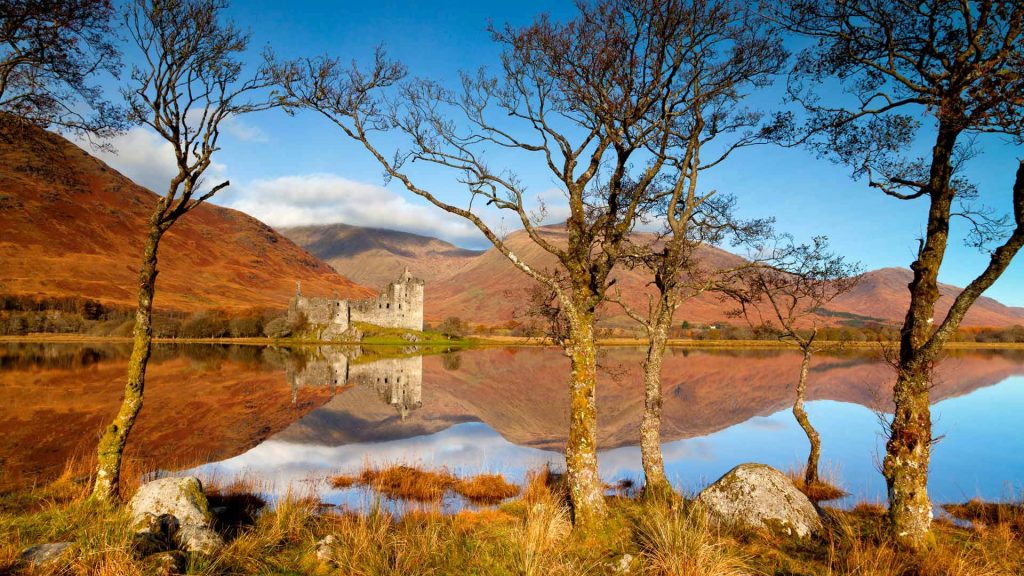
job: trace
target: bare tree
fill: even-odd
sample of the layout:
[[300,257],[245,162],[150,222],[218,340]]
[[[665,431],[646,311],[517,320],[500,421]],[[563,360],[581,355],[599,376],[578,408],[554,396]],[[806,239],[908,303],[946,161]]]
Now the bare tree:
[[676,24],[683,64],[676,72],[681,87],[673,124],[668,131],[677,144],[657,185],[665,188],[657,214],[665,220],[665,230],[643,245],[635,243],[624,253],[629,264],[649,269],[658,295],[650,300],[646,315],[632,309],[619,297],[614,298],[646,332],[648,347],[644,363],[645,410],[640,430],[642,459],[645,476],[644,496],[660,500],[671,496],[672,489],[665,474],[661,446],[661,368],[671,324],[680,304],[714,287],[723,271],[715,270],[700,258],[701,245],[722,243],[730,234],[736,240],[746,240],[765,232],[770,222],[762,220],[740,222],[734,215],[734,197],[700,189],[699,174],[721,164],[737,149],[789,136],[790,118],[781,114],[764,123],[764,114],[741,107],[749,90],[768,86],[789,57],[776,33],[763,26],[763,19],[740,3],[724,0],[688,3]]
[[757,255],[759,264],[740,270],[723,292],[739,304],[737,315],[742,316],[750,326],[760,331],[773,334],[780,340],[794,345],[803,353],[792,413],[807,436],[810,448],[804,475],[804,485],[809,488],[819,483],[820,436],[811,423],[804,407],[806,387],[812,356],[819,351],[836,347],[836,343],[820,344],[817,339],[823,309],[831,301],[854,288],[859,280],[860,267],[829,251],[826,237],[817,237],[809,244],[794,244],[791,237],[784,235],[774,239],[771,248]]
[[[890,525],[896,538],[913,548],[925,544],[933,514],[926,483],[932,438],[929,398],[932,364],[977,298],[997,280],[1024,244],[1024,162],[1017,162],[1011,196],[1012,215],[1003,217],[977,203],[977,190],[961,175],[964,164],[978,151],[972,140],[978,134],[1003,134],[1019,140],[1024,132],[1024,4],[1015,0],[852,0],[841,2],[818,0],[791,0],[766,5],[770,16],[786,28],[816,41],[798,59],[790,92],[809,109],[811,144],[832,158],[853,167],[854,176],[866,178],[870,186],[894,198],[910,201],[922,198],[928,205],[926,230],[911,268],[910,303],[901,331],[894,396],[895,407],[883,467],[888,488]],[[985,269],[957,296],[945,317],[936,322],[934,306],[939,296],[937,280],[947,248],[951,220],[958,215],[970,226],[969,243],[988,251],[991,257]],[[838,83],[848,95],[825,101],[818,95],[823,82]],[[933,143],[929,156],[917,158],[907,155],[915,139],[926,138]]]
[[106,428],[98,446],[98,466],[92,497],[104,500],[118,499],[122,456],[131,429],[142,407],[146,368],[151,353],[153,296],[156,288],[158,247],[163,236],[178,220],[229,185],[228,180],[205,188],[203,178],[217,152],[221,124],[229,118],[278,105],[272,94],[260,99],[271,78],[266,67],[249,76],[243,75],[243,67],[238,58],[247,48],[249,36],[223,21],[224,0],[134,0],[126,17],[126,26],[135,45],[140,51],[142,64],[134,68],[132,75],[133,86],[125,92],[133,120],[146,125],[171,144],[175,157],[177,172],[157,202],[149,221],[139,278],[138,304],[133,335],[134,340],[123,401],[115,420]]
[[[282,65],[280,75],[287,92],[302,106],[318,111],[363,145],[382,166],[386,175],[441,209],[469,220],[512,264],[554,293],[570,334],[562,346],[572,362],[569,383],[571,412],[566,453],[567,476],[576,524],[585,526],[604,516],[607,509],[597,468],[596,399],[597,357],[593,330],[597,308],[606,299],[611,274],[636,223],[664,197],[656,182],[666,172],[676,173],[683,144],[675,136],[680,107],[690,98],[687,78],[678,73],[687,66],[691,3],[678,0],[602,1],[579,5],[579,15],[561,24],[542,16],[527,27],[492,29],[492,38],[504,48],[497,76],[482,71],[463,74],[461,84],[453,89],[433,81],[408,78],[405,69],[379,53],[369,71],[349,66],[328,57]],[[567,240],[563,246],[546,237],[539,228],[540,213],[529,210],[529,193],[516,173],[488,165],[488,150],[536,158],[568,199]],[[540,270],[521,259],[482,217],[485,205],[509,213],[534,244],[555,258],[558,270]],[[422,185],[410,168],[411,161],[451,170],[465,191],[465,201],[452,203]],[[404,142],[394,154],[381,148],[382,131]]]
[[90,82],[101,71],[117,76],[120,70],[120,53],[115,45],[116,35],[112,25],[115,12],[110,2],[93,0],[0,0],[0,111],[11,113],[14,119],[46,128],[53,127],[89,137],[107,138],[125,127],[123,110],[104,98],[102,88]]

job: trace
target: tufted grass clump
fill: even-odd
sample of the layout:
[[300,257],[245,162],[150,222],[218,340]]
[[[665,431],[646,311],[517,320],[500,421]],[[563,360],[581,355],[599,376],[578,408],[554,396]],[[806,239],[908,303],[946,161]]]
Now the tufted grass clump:
[[748,557],[735,544],[724,538],[717,527],[713,525],[707,513],[698,506],[678,507],[654,505],[639,517],[636,526],[636,540],[647,562],[649,573],[665,576],[738,576],[750,574],[751,569]]
[[350,488],[356,486],[365,486],[390,499],[416,502],[435,503],[441,501],[445,495],[451,493],[458,494],[473,504],[494,505],[519,494],[520,490],[515,484],[510,483],[498,474],[483,474],[462,478],[457,477],[445,469],[435,470],[425,470],[406,465],[392,465],[379,468],[366,468],[357,475],[342,475],[329,478],[329,484],[335,488]]

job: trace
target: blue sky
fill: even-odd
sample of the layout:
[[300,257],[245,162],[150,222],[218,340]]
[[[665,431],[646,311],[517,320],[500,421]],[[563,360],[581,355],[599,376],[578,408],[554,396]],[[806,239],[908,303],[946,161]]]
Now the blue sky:
[[[467,247],[485,248],[485,241],[470,226],[427,205],[394,185],[384,188],[380,169],[363,149],[345,140],[340,131],[316,115],[303,112],[291,118],[279,110],[238,119],[226,136],[210,179],[228,177],[233,185],[216,199],[216,203],[241,209],[275,226],[337,222],[400,229],[438,236]],[[327,53],[366,62],[376,45],[383,44],[391,56],[404,62],[414,75],[453,81],[458,70],[496,64],[499,52],[486,33],[487,22],[524,24],[545,10],[558,19],[574,13],[572,2],[402,2],[387,0],[369,3],[305,1],[235,0],[229,12],[238,24],[251,31],[254,54],[268,43],[284,58]],[[924,227],[926,203],[895,200],[850,179],[847,170],[802,150],[761,147],[738,152],[722,168],[704,175],[705,186],[737,195],[745,216],[776,216],[779,228],[802,238],[827,234],[837,250],[869,269],[909,265]],[[161,191],[171,168],[169,150],[153,135],[138,127],[115,143],[120,153],[103,159],[141,183]],[[1006,212],[1017,159],[1024,150],[994,137],[978,141],[984,154],[972,161],[967,173],[978,185],[986,202]],[[958,221],[940,280],[962,286],[984,268],[988,256],[962,244],[965,224]],[[559,193],[541,165],[529,157],[498,158],[509,163],[535,193],[557,208]],[[1009,305],[1024,306],[1024,258],[1019,258],[987,294]],[[420,172],[422,180],[445,199],[457,201],[461,191],[441,173]],[[752,105],[768,109],[777,103],[776,92],[754,96]]]

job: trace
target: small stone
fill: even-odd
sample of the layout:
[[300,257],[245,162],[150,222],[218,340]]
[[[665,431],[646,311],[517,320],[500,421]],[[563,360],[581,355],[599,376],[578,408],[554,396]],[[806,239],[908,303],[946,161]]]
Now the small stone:
[[730,471],[700,493],[696,500],[713,516],[730,523],[756,529],[765,529],[802,538],[818,532],[822,529],[821,519],[813,504],[782,472],[764,464],[741,464]]
[[206,555],[212,555],[219,551],[224,545],[224,540],[219,534],[210,528],[203,526],[186,525],[179,529],[177,536],[180,548],[188,552]]
[[619,559],[617,563],[613,567],[614,572],[617,574],[630,574],[634,557],[629,554],[624,554]]
[[164,576],[168,576],[184,574],[188,566],[188,559],[186,555],[179,551],[165,551],[148,557],[146,560],[147,567],[151,569],[146,573]]
[[50,565],[66,561],[71,552],[72,542],[61,542],[57,543],[48,543],[35,546],[26,549],[19,555],[19,561],[24,564],[34,566]]
[[331,564],[337,564],[336,549],[339,540],[333,535],[329,535],[316,543],[315,548],[315,553],[318,560],[324,563]]

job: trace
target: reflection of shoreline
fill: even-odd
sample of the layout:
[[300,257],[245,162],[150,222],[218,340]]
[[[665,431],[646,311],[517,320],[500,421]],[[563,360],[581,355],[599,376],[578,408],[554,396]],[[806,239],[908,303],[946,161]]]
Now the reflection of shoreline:
[[[7,344],[37,343],[48,344],[132,344],[132,337],[80,335],[76,334],[31,334],[19,336],[0,335],[0,345]],[[788,343],[769,340],[684,340],[672,339],[666,344],[670,348],[705,350],[729,350],[758,348],[769,349],[793,349]],[[166,345],[183,344],[232,345],[262,347],[270,346],[309,345],[309,341],[292,343],[268,338],[165,338],[155,337],[153,343]],[[467,342],[475,346],[538,348],[558,348],[555,344],[528,337],[500,336],[468,337]],[[988,350],[1015,350],[1024,351],[1024,343],[1004,342],[950,342],[944,345],[944,349],[969,351]],[[898,346],[898,341],[845,342],[819,341],[823,345],[841,344],[850,350],[877,350],[881,345]],[[602,348],[645,347],[647,341],[640,339],[617,338],[598,340],[597,345]],[[312,343],[323,345],[339,345],[337,342],[324,341]],[[373,347],[373,344],[359,344],[363,347]],[[385,348],[391,345],[378,345]]]

